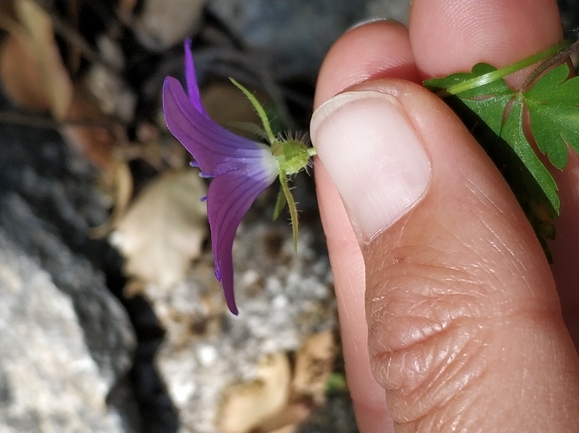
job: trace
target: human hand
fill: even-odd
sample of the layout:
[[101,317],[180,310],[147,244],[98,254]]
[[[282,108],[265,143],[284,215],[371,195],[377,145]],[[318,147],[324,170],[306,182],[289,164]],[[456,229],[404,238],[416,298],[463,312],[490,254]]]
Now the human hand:
[[555,173],[562,204],[557,226],[557,240],[550,245],[555,264],[550,268],[531,227],[501,175],[455,115],[443,102],[418,84],[424,79],[469,70],[478,61],[501,67],[549,47],[563,38],[555,0],[413,0],[409,30],[393,22],[374,22],[350,30],[331,49],[319,74],[311,136],[319,156],[315,164],[318,198],[334,276],[348,382],[361,433],[392,431],[392,418],[397,432],[570,432],[579,430],[579,362],[575,345],[579,345],[579,156],[572,153],[564,173]]

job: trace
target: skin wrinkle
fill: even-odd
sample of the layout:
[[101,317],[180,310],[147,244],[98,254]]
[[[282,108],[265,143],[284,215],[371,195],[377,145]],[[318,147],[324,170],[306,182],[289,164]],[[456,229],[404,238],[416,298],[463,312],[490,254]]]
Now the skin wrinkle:
[[518,247],[516,252],[514,248],[510,248],[507,242],[502,241],[503,237],[495,232],[485,221],[481,220],[488,232],[492,234],[500,246],[498,251],[506,251],[510,254],[501,254],[505,261],[501,266],[507,267],[518,273],[522,282],[527,289],[527,293],[533,298],[537,298],[537,292],[533,289],[534,285],[530,278],[533,274],[531,270],[531,265],[524,254],[520,254],[526,250],[523,245],[515,239],[514,243]]
[[[505,314],[515,316],[522,312],[508,307],[508,301],[495,308],[494,304],[485,307],[480,311],[466,310],[462,304],[470,305],[474,302],[459,302],[459,307],[447,313],[448,323],[444,323],[440,319],[439,311],[448,311],[447,306],[436,306],[436,297],[432,297],[433,293],[447,293],[449,286],[443,281],[456,280],[453,275],[458,273],[463,281],[466,275],[471,275],[469,281],[476,287],[481,287],[476,295],[472,295],[472,286],[461,285],[466,293],[485,300],[484,294],[488,293],[490,284],[482,286],[474,284],[481,279],[475,275],[479,273],[455,264],[452,269],[431,259],[446,256],[444,251],[432,249],[428,250],[407,246],[391,249],[387,259],[382,261],[379,272],[368,276],[368,281],[374,281],[373,285],[368,285],[368,292],[376,295],[382,301],[368,303],[369,323],[373,323],[374,327],[370,329],[370,341],[379,341],[381,347],[374,345],[372,355],[373,365],[388,365],[388,372],[374,371],[375,377],[387,377],[389,381],[394,381],[397,374],[401,377],[410,377],[414,380],[422,379],[422,383],[428,383],[428,379],[421,378],[412,372],[413,367],[395,359],[397,354],[409,354],[422,344],[444,345],[445,336],[452,343],[453,337],[451,331],[460,319],[471,318],[476,321],[484,317],[488,320],[505,319]],[[387,334],[389,318],[392,321],[392,309],[397,306],[388,300],[398,291],[403,290],[402,296],[408,298],[408,292],[402,287],[409,287],[428,294],[426,298],[419,300],[411,310],[397,315],[394,308],[394,316],[397,322],[401,324],[401,318],[406,318],[415,323],[421,318],[428,319],[427,323],[418,324],[419,328],[410,335],[411,343],[401,349],[388,351],[381,336]],[[423,369],[434,369],[430,374],[437,374],[441,378],[438,383],[439,390],[433,393],[443,390],[451,396],[455,395],[459,398],[460,390],[455,389],[479,376],[480,371],[470,379],[464,377],[468,371],[468,365],[458,368],[454,364],[440,372],[441,365],[423,358]],[[489,263],[479,258],[480,262],[476,266],[475,271],[488,269]],[[483,351],[482,347],[472,351],[476,354],[472,361],[475,365],[481,360],[474,360]],[[463,378],[463,382],[450,387],[448,382],[457,381],[457,377]],[[474,338],[472,332],[467,331],[463,332],[467,338]],[[424,410],[436,411],[440,409],[423,406]],[[492,291],[502,290],[499,285],[491,287]],[[446,295],[444,301],[453,303],[453,299]],[[426,313],[418,314],[420,309],[428,309]],[[538,310],[529,310],[529,314],[537,314]],[[421,353],[418,353],[413,366],[417,363]],[[404,401],[408,401],[408,396],[398,397]],[[392,260],[392,256],[397,256],[403,260]],[[490,230],[489,226],[483,221],[486,230]],[[454,250],[454,254],[461,254],[460,250]],[[432,308],[422,308],[432,303]],[[480,346],[481,338],[476,338]],[[435,339],[442,340],[438,342],[432,343]],[[387,294],[379,297],[378,293]],[[399,391],[395,388],[394,395]],[[493,231],[493,237],[498,235]],[[491,274],[497,279],[497,274]],[[551,310],[547,314],[554,314]],[[384,275],[388,278],[379,278]],[[386,338],[392,339],[392,335]],[[418,282],[415,280],[422,277]],[[463,294],[458,293],[457,297]]]
[[[450,413],[449,419],[456,419],[455,415],[459,415],[464,407],[465,403],[465,394],[469,400],[477,399],[477,392],[468,391],[473,389],[473,386],[480,386],[480,383],[473,379],[468,382],[456,395],[463,394],[460,398],[451,400],[443,406],[446,410],[442,410],[440,406],[434,407],[432,411],[435,418],[440,419],[443,425],[447,424],[443,421],[445,413]],[[476,376],[478,380],[487,380],[483,377],[488,373],[489,369],[480,372],[480,376]],[[451,407],[456,400],[458,400],[459,405],[457,409],[453,410]],[[483,350],[489,345],[482,343],[478,350]],[[416,397],[428,401],[428,396],[420,395]],[[436,424],[433,419],[429,421],[428,425]],[[492,362],[494,364],[501,362],[499,358]],[[496,371],[496,365],[491,365],[492,367],[491,371]],[[485,420],[488,416],[488,414],[484,414]],[[470,428],[465,431],[474,431]],[[509,325],[506,321],[504,326]],[[470,359],[475,361],[476,357]],[[484,407],[484,403],[480,405]]]
[[[522,243],[524,238],[515,236],[510,232],[509,227],[504,227],[499,224],[492,226],[484,219],[480,217],[483,213],[479,213],[477,218],[483,226],[487,229],[486,233],[481,232],[481,237],[489,242],[491,238],[495,240],[492,244],[494,249],[501,253],[501,257],[504,261],[497,264],[495,260],[494,266],[499,268],[510,268],[515,270],[521,277],[524,283],[528,289],[528,293],[534,298],[536,297],[536,291],[532,290],[533,282],[529,280],[529,276],[533,275],[531,268],[532,264],[528,260],[527,253],[530,248]],[[465,186],[488,211],[490,215],[496,216],[499,220],[506,217],[504,211],[495,203],[473,182],[469,179]],[[499,233],[494,227],[502,229],[504,233]],[[486,269],[491,269],[494,267],[490,266]],[[524,224],[529,224],[525,220]]]
[[[381,323],[381,327],[375,326],[370,331],[373,335],[390,332],[389,341],[382,341],[378,350],[394,351],[407,349],[416,344],[434,337],[445,329],[451,326],[454,322],[463,318],[473,317],[478,318],[492,318],[497,314],[485,314],[485,311],[493,311],[492,305],[485,306],[484,302],[476,303],[469,299],[486,300],[478,296],[470,296],[466,293],[457,295],[444,295],[432,297],[416,302],[407,301],[399,302],[400,296],[389,302],[380,303],[380,308],[375,308],[370,317],[376,324]],[[393,329],[387,325],[393,321],[397,321],[399,326],[404,322],[405,331],[395,337],[392,333]],[[450,308],[448,306],[454,302],[455,307]],[[411,304],[413,308],[407,308]]]
[[[447,266],[435,264],[430,261],[427,263],[412,263],[412,268],[404,267],[402,274],[404,276],[415,275],[429,275],[431,285],[428,279],[424,280],[427,284],[417,285],[418,287],[436,286],[441,281],[465,280],[464,275],[471,275],[470,281],[475,284],[479,281],[487,281],[485,289],[478,295],[482,297],[485,293],[500,292],[505,292],[505,289],[500,281],[500,276],[495,272],[495,268],[502,266],[504,263],[489,262],[482,255],[478,255],[478,260],[475,267],[470,265],[470,271],[463,267],[463,271],[460,276],[455,272],[451,272]],[[395,248],[391,249],[390,257],[394,256],[393,264],[389,264],[386,260],[382,261],[377,272],[368,278],[369,281],[373,280],[377,282],[374,286],[369,285],[368,292],[374,294],[373,299],[380,299],[381,302],[373,302],[374,305],[369,307],[371,312],[369,316],[370,321],[384,312],[383,309],[387,311],[388,305],[383,296],[376,296],[376,292],[381,292],[375,288],[380,288],[381,282],[386,279],[379,276],[385,275],[390,282],[386,283],[392,287],[394,281],[392,275],[397,274],[391,270],[396,266],[400,259],[395,257],[402,257],[403,261],[409,259],[412,255],[408,247],[400,248]],[[500,311],[509,311],[509,309],[504,307],[512,302],[508,301],[499,303],[500,309],[487,309],[495,314],[500,314]],[[492,235],[496,239],[500,237],[485,220],[480,220],[482,224]],[[443,257],[448,256],[448,251],[438,251],[434,250],[433,256]],[[516,261],[516,268],[522,269],[526,269],[523,261]],[[447,230],[458,243],[458,237],[451,231]],[[494,281],[499,284],[490,284],[493,282],[488,280],[489,275],[493,277]],[[529,288],[532,283],[525,278],[524,282]],[[516,257],[515,251],[510,251],[510,257]],[[376,308],[376,304],[382,304],[384,308]],[[484,273],[481,278],[480,272],[472,272],[474,271],[482,271]],[[469,286],[467,290],[472,291],[473,286]],[[473,254],[472,250],[467,252],[467,254]],[[444,288],[438,290],[445,292]],[[456,254],[461,254],[457,250]],[[419,260],[424,260],[423,256]],[[447,271],[447,275],[443,274]]]
[[[464,418],[467,422],[466,427],[459,431],[474,432],[472,424],[476,423],[478,419],[474,419],[468,415],[468,408],[477,406],[476,401],[480,399],[480,393],[476,392],[477,388],[480,386],[480,382],[484,382],[490,369],[486,368],[481,370],[479,375],[464,384],[460,391],[450,397],[448,401],[441,405],[433,405],[431,409],[426,412],[424,405],[420,404],[420,408],[424,415],[418,418],[413,422],[408,422],[406,426],[402,425],[400,431],[417,432],[425,432],[440,431],[440,428],[449,425],[449,420],[453,420],[453,425],[457,425]],[[481,344],[481,350],[489,345],[483,341]],[[489,418],[489,414],[483,414],[485,418]],[[466,350],[463,356],[469,354]],[[481,430],[486,433],[486,430]]]
[[[440,367],[437,369],[429,368],[434,371],[423,380],[431,384],[436,384],[446,374],[449,367],[457,358],[458,354],[457,352],[464,348],[463,344],[460,348],[456,343],[456,339],[452,347],[442,347],[436,351],[440,352],[437,356],[432,353],[434,349],[431,347],[428,354],[424,357],[426,365],[431,364],[435,364]],[[420,372],[416,357],[413,359],[415,366],[413,369],[416,373]]]
[[[420,368],[427,373],[415,378],[415,383],[409,383],[407,379],[397,387],[393,388],[389,396],[390,403],[395,407],[400,403],[410,401],[415,404],[430,402],[422,405],[420,410],[416,411],[409,417],[407,413],[404,418],[398,418],[399,422],[414,422],[427,415],[431,412],[439,413],[441,409],[460,396],[463,389],[484,374],[485,369],[480,367],[479,356],[484,347],[483,338],[472,338],[472,333],[464,333],[462,325],[448,330],[439,336],[442,344],[432,345],[424,344],[413,351],[418,352],[424,348],[429,352],[425,355],[404,351],[393,355],[386,364],[390,367],[386,374],[390,379],[394,379],[392,373],[394,368],[401,370],[408,369],[420,374]],[[434,385],[425,388],[425,383]],[[430,362],[419,362],[420,358]],[[443,344],[450,341],[452,344]]]
[[[464,385],[460,393],[457,393],[456,398],[448,401],[444,406],[436,408],[436,411],[427,426],[422,424],[415,430],[421,432],[430,432],[433,426],[439,427],[449,425],[448,420],[453,420],[451,426],[457,426],[461,423],[465,424],[462,431],[469,432],[473,432],[472,425],[474,420],[469,416],[466,415],[469,407],[476,407],[476,402],[479,398],[478,392],[470,392],[478,386],[481,381],[484,381],[487,375],[488,369],[484,369],[477,377]],[[483,342],[481,344],[481,351],[488,345]],[[466,419],[466,423],[464,423],[463,419]],[[428,428],[421,429],[428,426]]]
[[[498,232],[495,227],[503,229],[500,225],[491,225],[484,219],[477,214],[477,218],[486,230],[487,233],[480,231],[480,236],[492,245],[495,250],[501,253],[502,263],[488,263],[488,260],[484,260],[483,256],[479,254],[480,261],[487,261],[487,271],[495,267],[516,269],[524,283],[529,289],[528,292],[533,298],[536,297],[536,292],[532,290],[533,282],[529,280],[529,275],[532,275],[531,268],[531,264],[527,261],[526,253],[529,249],[528,246],[523,245],[517,236],[507,236],[507,234]],[[491,215],[495,215],[500,219],[504,214],[496,204],[491,200],[473,183],[469,182],[466,186],[489,211]],[[507,227],[505,231],[511,234]],[[508,238],[508,242],[504,240]],[[495,275],[491,272],[490,275]]]

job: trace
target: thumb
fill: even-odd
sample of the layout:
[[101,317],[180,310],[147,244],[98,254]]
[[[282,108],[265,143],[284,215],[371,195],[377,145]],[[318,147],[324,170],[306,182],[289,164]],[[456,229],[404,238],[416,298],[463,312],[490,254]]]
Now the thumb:
[[[329,100],[314,113],[310,132],[321,163],[341,197],[362,252],[365,268],[365,299],[370,365],[375,379],[386,391],[386,401],[398,432],[495,431],[561,432],[574,431],[579,422],[579,361],[564,324],[551,273],[535,235],[502,177],[462,124],[440,100],[421,87],[405,81],[383,80],[363,83]],[[327,207],[321,206],[322,220],[332,219]],[[318,191],[322,202],[325,192],[323,184]]]

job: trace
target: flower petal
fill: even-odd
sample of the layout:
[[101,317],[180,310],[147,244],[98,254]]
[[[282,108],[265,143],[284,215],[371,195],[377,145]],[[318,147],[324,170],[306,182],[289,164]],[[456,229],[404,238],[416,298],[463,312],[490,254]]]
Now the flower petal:
[[269,158],[261,158],[249,161],[246,169],[234,171],[223,174],[212,180],[208,190],[207,204],[208,208],[208,217],[211,231],[212,247],[216,269],[216,278],[221,281],[228,307],[233,314],[238,313],[234,298],[232,248],[236,232],[242,218],[260,193],[264,191],[276,179],[278,172],[276,165],[270,163]]
[[194,108],[206,117],[209,117],[206,112],[202,104],[197,79],[191,47],[192,41],[189,37],[184,41],[185,65],[185,75],[189,99]]
[[171,77],[166,77],[163,88],[163,109],[167,125],[170,131],[183,145],[195,159],[201,169],[206,175],[213,176],[242,168],[246,159],[264,158],[264,149],[269,153],[269,157],[275,161],[267,146],[236,135],[224,128],[195,108],[191,103],[179,81]]

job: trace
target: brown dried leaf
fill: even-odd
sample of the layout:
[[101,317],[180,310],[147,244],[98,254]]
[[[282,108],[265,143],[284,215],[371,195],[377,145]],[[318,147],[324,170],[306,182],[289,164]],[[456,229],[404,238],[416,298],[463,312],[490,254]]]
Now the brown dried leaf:
[[135,7],[137,2],[137,0],[120,0],[118,3],[117,10],[120,15],[131,13]]
[[81,84],[77,84],[74,89],[73,98],[69,106],[67,117],[69,123],[60,127],[59,131],[69,144],[81,150],[92,163],[105,170],[109,170],[114,163],[113,150],[118,141],[117,136],[123,136],[123,129],[121,125],[113,122],[99,109],[98,105],[90,93],[84,90]]
[[199,256],[203,241],[207,235],[206,206],[200,200],[206,193],[205,185],[195,170],[185,170],[164,173],[141,192],[129,210],[119,223],[116,230],[111,236],[111,242],[118,247],[126,259],[125,274],[156,284],[163,289],[167,289],[185,277],[191,260]]
[[112,191],[114,206],[112,214],[105,223],[97,227],[91,229],[90,234],[91,238],[102,238],[108,235],[126,213],[133,191],[133,178],[128,164],[124,161],[116,160],[107,170],[103,171],[102,176],[106,188]]
[[41,74],[32,50],[26,39],[22,34],[11,33],[6,38],[0,47],[0,81],[5,92],[9,99],[16,105],[26,110],[39,112],[49,110],[50,103],[45,92],[41,80]]
[[0,29],[7,32],[7,36],[3,39],[0,48],[0,81],[6,94],[14,104],[30,111],[47,111],[49,107],[49,102],[42,86],[41,72],[37,66],[37,62],[31,45],[25,31],[22,26],[17,20],[11,2],[0,2],[1,7],[0,16]]
[[291,402],[273,416],[262,422],[252,433],[292,433],[297,430],[300,424],[307,420],[312,411],[312,405],[307,402],[304,401],[300,402]]
[[296,358],[294,377],[292,383],[292,392],[297,400],[306,397],[311,400],[317,405],[324,404],[325,398],[326,384],[333,370],[333,366],[336,353],[336,346],[332,330],[328,330],[323,332],[311,335],[298,352]]
[[262,433],[291,433],[297,430],[300,424],[305,421],[315,407],[319,407],[325,402],[326,384],[332,373],[336,349],[333,332],[329,330],[309,336],[296,355],[292,382],[290,399],[288,403],[283,409],[261,423],[255,432]]
[[248,433],[258,426],[265,420],[272,417],[286,406],[289,396],[291,376],[290,365],[286,354],[282,353],[269,355],[262,360],[259,366],[258,378],[254,381],[248,383],[236,384],[230,387],[224,392],[217,421],[217,428],[220,433]]
[[[14,9],[22,28],[22,35],[35,63],[35,67],[39,72],[40,85],[48,102],[48,107],[56,120],[63,120],[68,113],[73,93],[73,86],[69,75],[64,65],[54,38],[53,26],[50,18],[44,10],[33,0],[14,0]],[[18,76],[13,76],[12,80],[18,80]],[[36,83],[22,83],[33,85],[39,85]],[[27,73],[20,76],[25,77]]]

